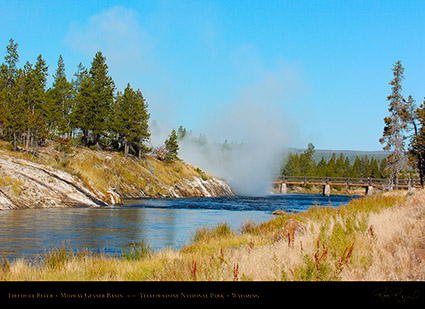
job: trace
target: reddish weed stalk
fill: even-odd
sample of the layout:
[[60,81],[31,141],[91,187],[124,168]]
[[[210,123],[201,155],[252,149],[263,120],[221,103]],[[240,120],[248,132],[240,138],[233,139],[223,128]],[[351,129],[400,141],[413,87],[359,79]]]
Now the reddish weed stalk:
[[250,252],[254,247],[254,242],[251,240],[249,243],[249,248],[248,252]]
[[233,271],[233,281],[238,281],[239,270],[239,266],[237,263],[235,266],[234,264]]
[[376,236],[373,225],[369,226],[369,227],[368,231],[372,238],[372,239],[376,239]]
[[314,254],[314,258],[316,265],[316,270],[319,271],[319,267],[322,260],[324,258],[327,256],[328,248],[328,246],[327,248],[323,242],[322,247],[322,253],[320,253],[320,242],[321,241],[317,240],[317,249],[315,253]]
[[195,261],[192,261],[192,268],[191,272],[193,281],[197,281],[197,265]]
[[[339,258],[337,267],[338,271],[337,273],[340,274],[344,268],[345,267],[347,266],[349,259],[351,256],[354,248],[354,244],[356,243],[353,242],[350,248],[345,248],[344,252],[340,259]],[[348,249],[348,253],[347,251]]]

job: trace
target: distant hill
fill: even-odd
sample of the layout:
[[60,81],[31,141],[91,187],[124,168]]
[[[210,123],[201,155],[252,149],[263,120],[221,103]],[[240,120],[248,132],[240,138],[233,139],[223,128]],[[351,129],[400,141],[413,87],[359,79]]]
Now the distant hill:
[[[349,161],[353,163],[356,157],[362,158],[366,156],[369,158],[373,157],[378,160],[388,157],[388,153],[384,151],[367,151],[345,150],[327,150],[315,149],[314,159],[318,162],[323,157],[327,162],[331,157],[334,152],[338,158],[342,152],[344,157],[348,157]],[[296,153],[301,153],[305,151],[305,149],[292,148],[289,152]]]
[[388,153],[384,151],[364,151],[342,150],[316,150],[314,158],[316,159],[314,160],[319,160],[323,157],[327,160],[331,157],[333,153],[335,153],[337,157],[342,153],[344,157],[348,157],[351,163],[354,161],[356,157],[360,157],[359,158],[367,156],[369,158],[382,159],[387,157]]

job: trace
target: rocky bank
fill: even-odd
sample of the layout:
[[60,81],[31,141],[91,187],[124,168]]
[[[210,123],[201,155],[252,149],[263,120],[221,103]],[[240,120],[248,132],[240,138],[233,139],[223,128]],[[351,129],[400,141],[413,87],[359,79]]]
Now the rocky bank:
[[163,197],[209,197],[234,195],[233,191],[226,181],[208,174],[183,162],[166,163],[148,156],[141,160],[134,158],[125,158],[117,153],[102,151],[97,151],[84,148],[75,148],[65,156],[53,147],[48,147],[41,150],[37,159],[29,154],[11,152],[4,149],[0,149],[0,209],[40,208],[45,207],[95,207],[119,204],[126,198]]

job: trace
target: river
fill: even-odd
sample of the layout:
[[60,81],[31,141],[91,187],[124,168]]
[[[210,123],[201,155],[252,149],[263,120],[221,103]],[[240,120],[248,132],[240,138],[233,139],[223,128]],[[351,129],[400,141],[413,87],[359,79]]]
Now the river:
[[336,207],[346,203],[354,197],[343,195],[333,195],[327,198],[321,195],[305,194],[289,194],[284,196],[274,195],[262,197],[227,197],[205,198],[163,199],[146,199],[128,200],[124,204],[112,207],[88,208],[53,208],[10,210],[0,211],[0,252],[10,261],[20,257],[34,259],[47,250],[65,245],[75,250],[88,249],[95,252],[113,255],[118,255],[122,253],[122,249],[130,244],[145,241],[154,249],[159,249],[167,247],[179,248],[188,243],[198,227],[210,227],[225,222],[236,231],[247,221],[258,223],[268,221],[272,216],[273,211],[280,209],[290,212],[296,212],[303,211],[313,206]]

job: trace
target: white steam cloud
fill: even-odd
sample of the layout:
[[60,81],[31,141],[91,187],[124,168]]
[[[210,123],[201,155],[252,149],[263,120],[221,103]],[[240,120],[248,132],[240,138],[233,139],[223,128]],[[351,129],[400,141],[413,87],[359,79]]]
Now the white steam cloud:
[[239,195],[262,196],[270,193],[271,185],[271,178],[279,173],[281,163],[292,135],[295,129],[284,110],[284,102],[291,100],[294,90],[298,90],[301,85],[298,78],[290,78],[297,75],[291,70],[283,69],[264,73],[257,83],[241,89],[238,100],[212,113],[209,121],[205,121],[205,141],[201,138],[189,134],[180,142],[180,157],[185,161],[191,163],[212,174],[226,179]]

